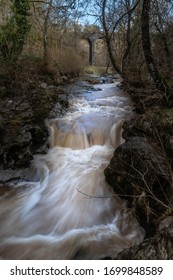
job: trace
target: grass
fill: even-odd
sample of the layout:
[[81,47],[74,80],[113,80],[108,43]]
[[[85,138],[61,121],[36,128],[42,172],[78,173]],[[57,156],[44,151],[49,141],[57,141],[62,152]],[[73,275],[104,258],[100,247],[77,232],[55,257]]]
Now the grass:
[[107,72],[106,69],[107,71],[107,67],[95,66],[89,66],[91,65],[87,66],[84,68],[84,72],[87,74],[91,74],[101,76],[99,75],[109,74],[113,74],[112,68],[110,67],[109,67]]

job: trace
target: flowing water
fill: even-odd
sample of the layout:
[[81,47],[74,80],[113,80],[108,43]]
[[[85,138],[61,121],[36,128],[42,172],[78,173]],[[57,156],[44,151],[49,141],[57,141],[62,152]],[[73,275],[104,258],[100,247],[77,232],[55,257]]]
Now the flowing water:
[[0,200],[0,258],[5,259],[99,259],[107,257],[115,257],[118,252],[135,244],[139,244],[143,239],[144,233],[131,213],[126,207],[126,203],[117,196],[105,181],[104,170],[108,165],[116,147],[123,142],[121,135],[123,121],[132,116],[132,106],[128,97],[117,88],[115,84],[99,84],[100,91],[87,92],[73,96],[69,112],[64,117],[46,121],[50,134],[50,148],[47,155],[37,155],[32,163],[33,176],[32,180],[38,182],[19,182],[14,188],[13,194],[6,193]]

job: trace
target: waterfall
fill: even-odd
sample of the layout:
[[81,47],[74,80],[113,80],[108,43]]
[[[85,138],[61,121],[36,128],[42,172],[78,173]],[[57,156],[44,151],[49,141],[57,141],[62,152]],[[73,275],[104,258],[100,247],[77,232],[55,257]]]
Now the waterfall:
[[143,240],[144,232],[126,206],[126,202],[119,198],[105,181],[104,170],[108,165],[116,147],[122,143],[122,124],[125,119],[132,116],[132,108],[129,98],[118,89],[115,84],[99,85],[103,90],[76,95],[72,98],[69,112],[64,117],[47,120],[47,126],[50,134],[49,139],[50,148],[47,155],[36,155],[31,165],[32,182],[20,182],[14,186],[15,190],[13,195],[6,193],[0,200],[0,259],[100,259],[108,256],[113,258],[123,249],[139,243]]

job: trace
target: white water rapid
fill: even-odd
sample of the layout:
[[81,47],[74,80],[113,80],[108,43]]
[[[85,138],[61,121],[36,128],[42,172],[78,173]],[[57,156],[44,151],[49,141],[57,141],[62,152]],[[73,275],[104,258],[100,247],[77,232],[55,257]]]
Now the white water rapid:
[[50,148],[48,154],[35,156],[33,163],[34,178],[37,178],[37,183],[28,182],[18,183],[12,195],[6,194],[0,198],[0,259],[101,259],[107,257],[115,257],[118,252],[135,244],[139,244],[143,239],[144,234],[143,230],[138,224],[132,214],[126,208],[126,203],[119,198],[105,181],[103,172],[109,163],[115,149],[122,142],[121,133],[122,121],[132,116],[132,107],[127,96],[118,89],[115,84],[104,84],[99,86],[102,90],[75,95],[71,102],[70,110],[64,117],[51,120],[47,123],[50,134]]

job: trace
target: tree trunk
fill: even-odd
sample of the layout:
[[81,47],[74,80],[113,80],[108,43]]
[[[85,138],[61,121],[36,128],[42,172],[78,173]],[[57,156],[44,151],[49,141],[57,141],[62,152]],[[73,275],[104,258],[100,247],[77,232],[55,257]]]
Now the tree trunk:
[[143,0],[142,14],[141,18],[142,24],[142,42],[143,50],[146,62],[147,67],[149,72],[151,76],[152,77],[157,89],[166,95],[165,96],[166,102],[168,102],[168,97],[169,91],[168,87],[166,83],[159,72],[155,63],[151,48],[150,33],[150,8],[151,0]]
[[44,60],[45,66],[48,62],[48,42],[47,35],[49,23],[49,19],[52,6],[53,0],[50,0],[48,4],[48,6],[46,14],[44,21],[43,32],[43,40],[44,56]]
[[110,58],[110,60],[115,71],[122,76],[122,72],[120,68],[117,64],[113,54],[111,43],[111,35],[110,35],[107,27],[105,11],[106,9],[107,0],[103,0],[102,11],[102,21],[103,27],[105,34],[105,39],[107,46],[108,53]]

